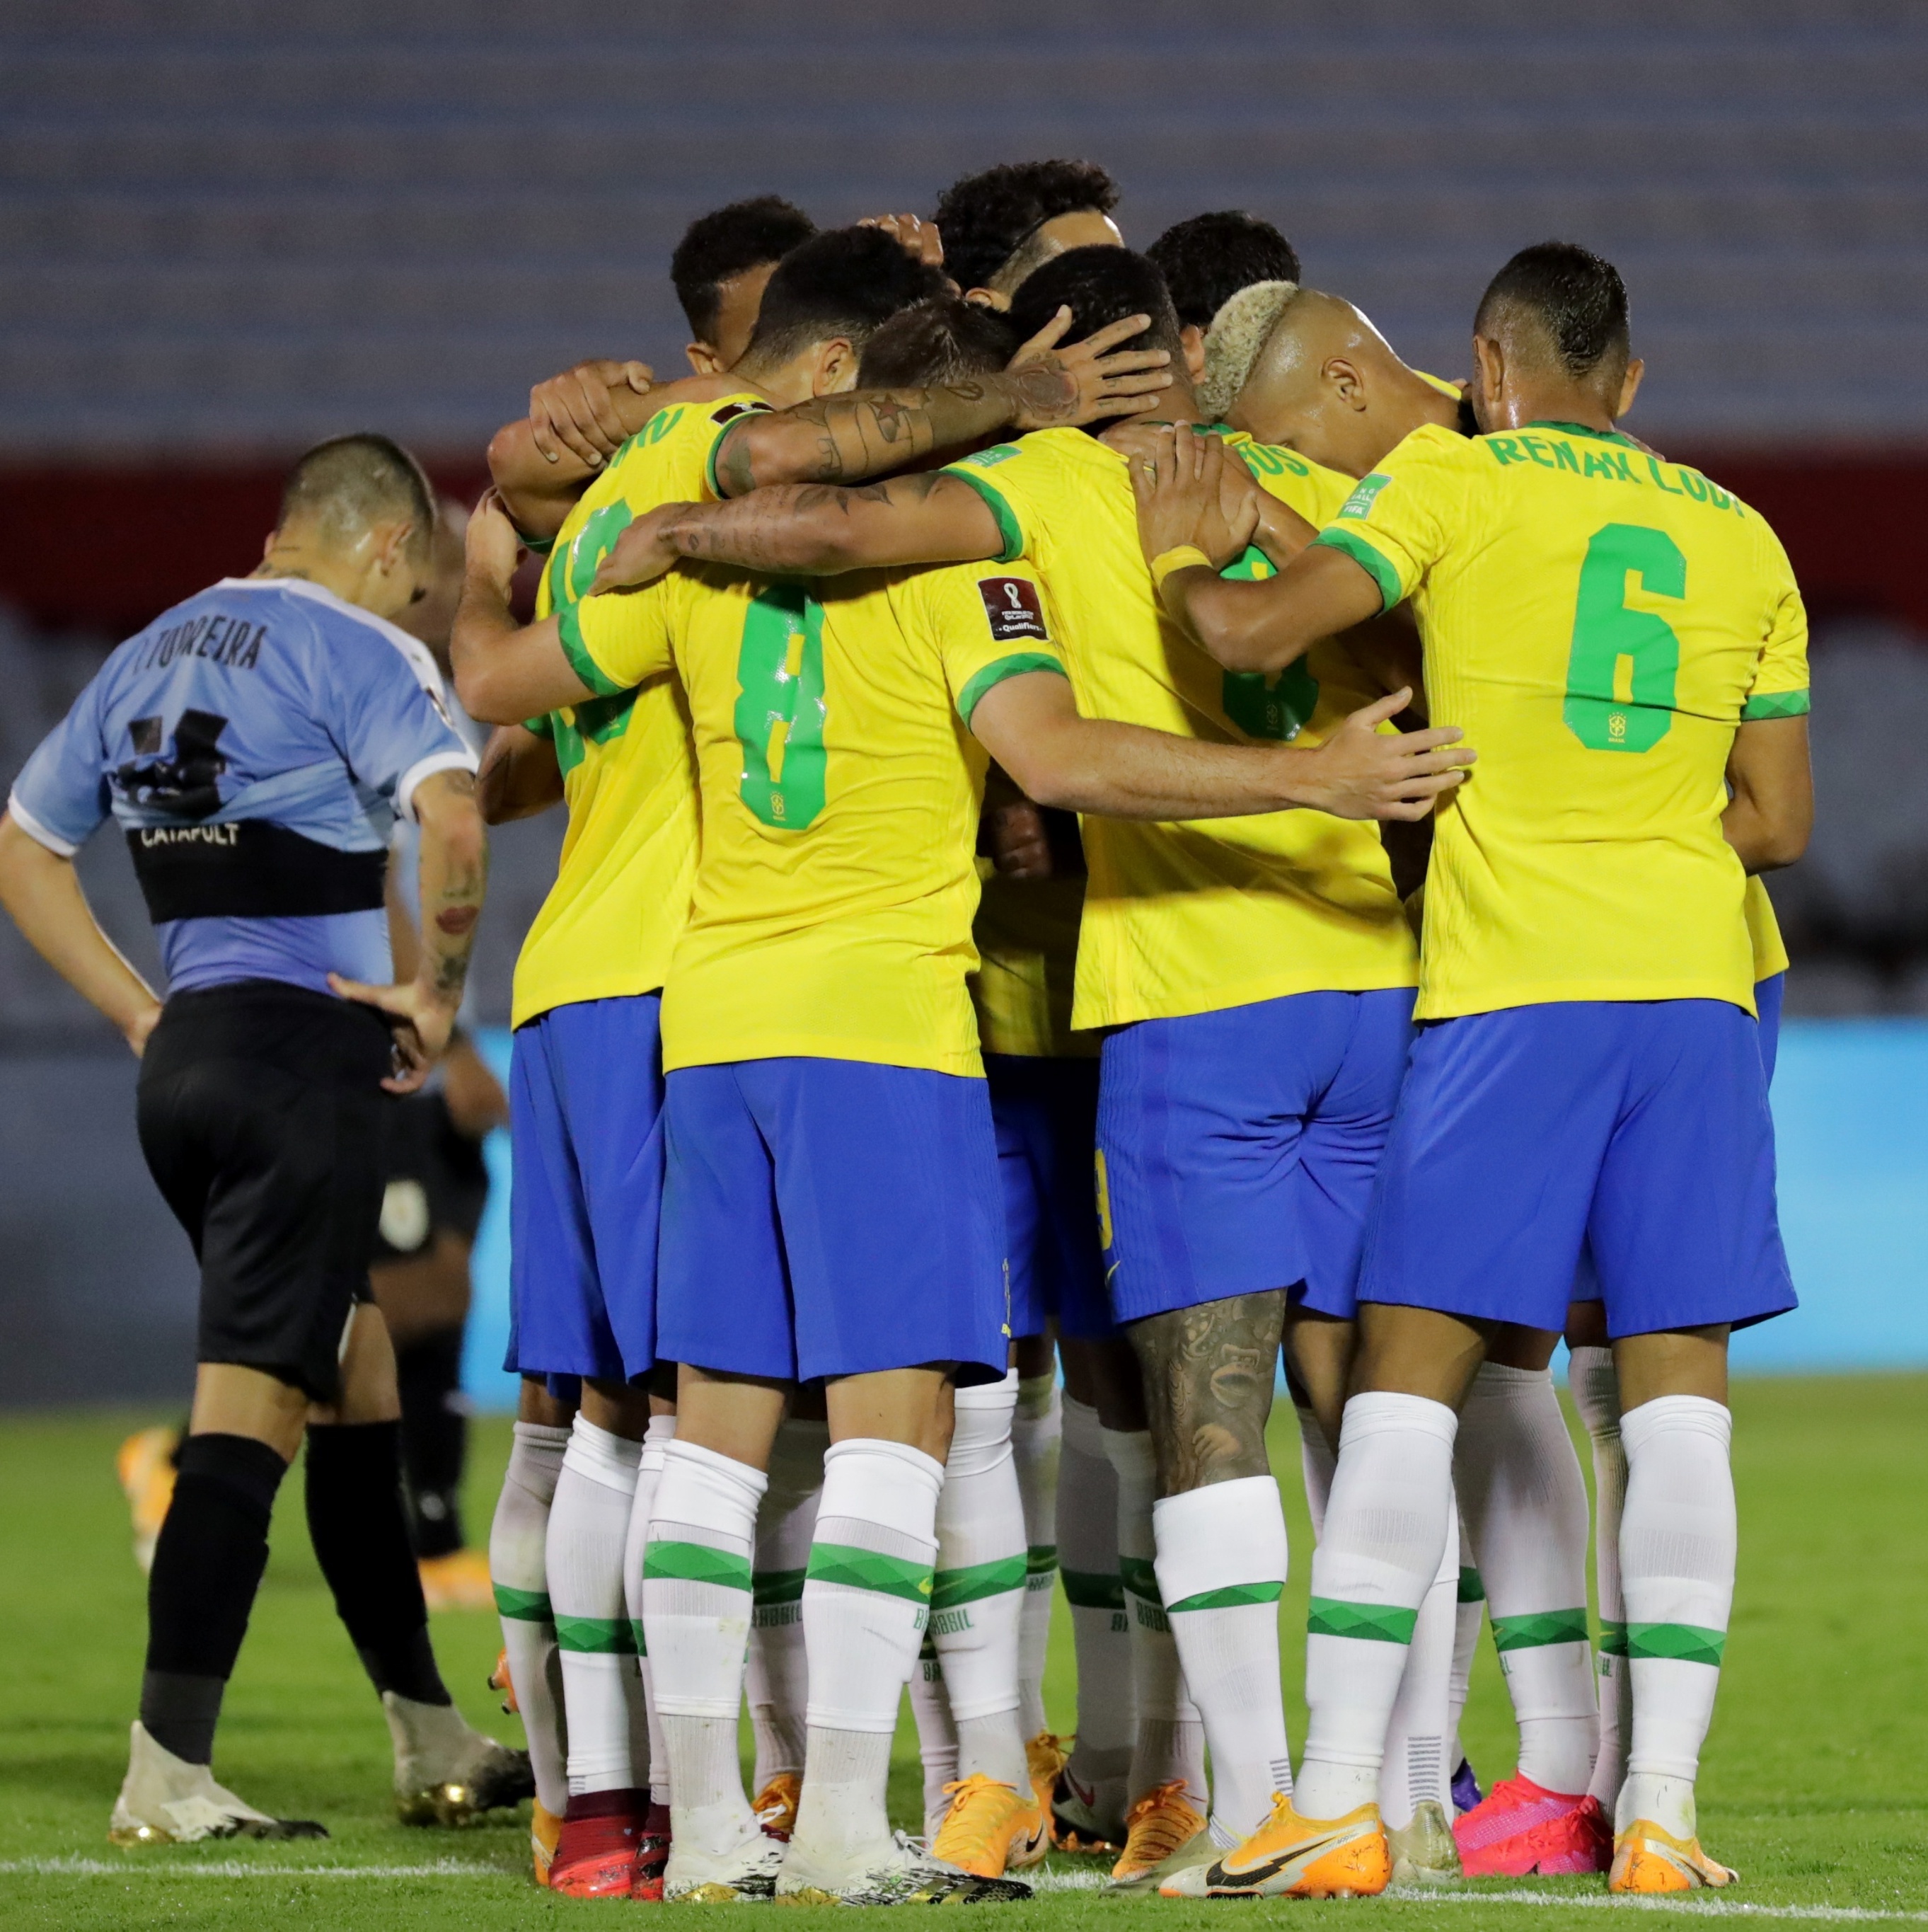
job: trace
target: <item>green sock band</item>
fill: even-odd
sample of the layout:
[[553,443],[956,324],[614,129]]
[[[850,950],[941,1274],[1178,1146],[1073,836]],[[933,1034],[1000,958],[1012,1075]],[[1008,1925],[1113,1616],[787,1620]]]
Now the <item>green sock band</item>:
[[1707,1628],[1672,1623],[1630,1623],[1626,1626],[1629,1658],[1634,1659],[1684,1660],[1718,1669],[1723,1660],[1727,1633]]
[[496,1582],[493,1587],[496,1605],[500,1616],[514,1620],[546,1624],[553,1622],[550,1598],[545,1592],[520,1590]]
[[1015,1556],[978,1564],[935,1571],[929,1598],[933,1610],[944,1610],[1026,1588],[1025,1559]]
[[1168,1615],[1234,1607],[1255,1604],[1277,1603],[1282,1593],[1282,1582],[1264,1581],[1233,1586],[1199,1593],[1167,1606]]
[[1115,1574],[1085,1573],[1063,1569],[1060,1573],[1066,1598],[1073,1607],[1122,1611],[1124,1606],[1124,1588],[1121,1577]]
[[751,1564],[748,1556],[706,1544],[659,1538],[648,1543],[644,1566],[645,1580],[692,1581],[751,1593],[753,1586]]
[[1495,1646],[1501,1653],[1588,1640],[1588,1614],[1584,1606],[1576,1608],[1502,1618],[1495,1616],[1492,1619]]
[[1416,1624],[1418,1610],[1391,1606],[1362,1604],[1315,1597],[1310,1599],[1308,1634],[1333,1636],[1410,1645]]
[[1457,1600],[1462,1604],[1486,1600],[1486,1593],[1483,1580],[1477,1568],[1469,1565],[1462,1565],[1459,1573]]
[[607,1619],[558,1616],[555,1620],[557,1642],[560,1649],[580,1654],[630,1655],[638,1654],[629,1618]]
[[856,1546],[820,1542],[812,1544],[807,1580],[898,1597],[925,1606],[931,1604],[935,1575],[931,1565]]

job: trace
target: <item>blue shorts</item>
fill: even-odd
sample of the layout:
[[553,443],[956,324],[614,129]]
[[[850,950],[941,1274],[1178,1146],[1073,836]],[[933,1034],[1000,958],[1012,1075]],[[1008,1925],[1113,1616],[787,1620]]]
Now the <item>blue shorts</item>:
[[563,1004],[518,1028],[514,1038],[510,1082],[512,1142],[511,1332],[505,1366],[512,1372],[622,1382],[646,1372],[655,1362],[657,1238],[663,1182],[663,1108],[657,993]]
[[1037,1058],[986,1054],[984,1057],[1002,1178],[1013,1335],[1041,1335],[1054,1318],[1060,1334],[1074,1339],[1102,1341],[1114,1334],[1105,1288],[1093,1178],[1099,1071],[1097,1059]]
[[[1770,1087],[1775,1069],[1786,980],[1785,970],[1757,982],[1754,988],[1759,1016],[1759,1047],[1765,1072]],[[1597,1271],[1594,1264],[1590,1248],[1583,1246],[1571,1296],[1573,1301],[1597,1301],[1603,1298]]]
[[1102,1051],[1099,1125],[1101,1220],[1113,1318],[1121,1324],[1239,1294],[1287,1288],[1295,1303],[1340,1318],[1352,1316],[1360,1248],[1376,1168],[1394,1113],[1412,1036],[1412,988],[1362,992],[1315,992],[1204,1014],[1134,1022],[1106,1037]]
[[678,1069],[667,1077],[666,1183],[660,1256],[659,1345],[665,1358],[718,1372],[805,1381],[952,1360],[1000,1379],[1006,1372],[1010,1333],[997,1156],[985,1082],[935,1072],[829,1058],[779,1058]]
[[1422,1028],[1381,1172],[1361,1273],[1360,1298],[1557,1331],[1562,1328],[1582,1249],[1591,1250],[1610,1336],[1765,1318],[1796,1305],[1775,1215],[1774,1137],[1756,1024],[1742,1008],[1714,1000],[1537,1004],[1435,1022]]

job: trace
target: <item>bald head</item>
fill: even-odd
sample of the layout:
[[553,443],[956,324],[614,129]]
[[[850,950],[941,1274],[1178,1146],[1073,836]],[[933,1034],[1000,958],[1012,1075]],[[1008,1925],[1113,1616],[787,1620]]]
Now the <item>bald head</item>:
[[1325,292],[1301,287],[1280,304],[1275,321],[1255,355],[1226,419],[1262,441],[1285,445],[1327,466],[1355,476],[1365,474],[1411,431],[1427,421],[1450,424],[1456,419],[1457,404],[1404,364],[1368,318],[1350,302]]

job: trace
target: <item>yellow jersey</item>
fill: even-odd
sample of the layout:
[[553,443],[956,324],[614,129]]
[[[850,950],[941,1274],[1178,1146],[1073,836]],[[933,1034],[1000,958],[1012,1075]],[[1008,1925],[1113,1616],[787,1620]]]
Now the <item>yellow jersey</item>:
[[1029,671],[1065,672],[1036,574],[987,566],[854,574],[814,587],[687,565],[641,594],[592,597],[577,608],[581,646],[601,686],[622,689],[675,669],[688,697],[699,767],[703,833],[688,922],[677,944],[664,991],[662,1029],[665,1068],[788,1055],[847,1059],[982,1077],[979,1036],[965,980],[978,962],[970,933],[979,891],[975,850],[987,758],[967,729],[976,704],[1000,680]]
[[[568,824],[556,880],[524,940],[514,974],[511,1019],[516,1027],[558,1005],[652,992],[662,986],[687,908],[697,844],[696,777],[686,707],[673,677],[661,674],[535,720],[529,728],[553,738],[563,780]],[[626,442],[578,500],[559,532],[538,587],[537,617],[560,615],[565,650],[580,656],[571,619],[601,560],[630,521],[664,502],[715,500],[713,455],[725,428],[746,412],[769,406],[760,394],[749,391],[714,403],[666,406]]]
[[1753,1010],[1754,958],[1744,914],[1747,882],[1721,830],[1726,763],[1741,721],[1804,714],[1808,706],[1806,615],[1784,550],[1760,517],[1693,469],[1648,456],[1622,436],[1556,423],[1469,439],[1432,425],[1414,431],[1357,487],[1317,542],[1341,550],[1369,572],[1387,608],[1411,596],[1420,628],[1433,720],[1462,726],[1480,761],[1438,814],[1425,902],[1421,1019],[1556,1001],[1717,998]]
[[1771,899],[1763,881],[1758,875],[1747,878],[1744,910],[1751,953],[1753,978],[1756,984],[1788,969],[1789,959]]
[[982,1048],[987,1053],[1033,1058],[1091,1058],[1100,1052],[1099,1035],[1072,1030],[1074,980],[1086,880],[1081,875],[1025,880],[1003,877],[981,860],[982,896],[973,934],[980,964],[970,981]]
[[[1311,990],[1360,991],[1416,983],[1417,959],[1376,826],[1304,811],[1163,824],[1088,818],[1082,826],[1089,872],[1079,939],[1072,1024],[1081,1029],[1230,1008]],[[1163,616],[1139,547],[1135,503],[1123,457],[1079,430],[1048,430],[975,454],[949,469],[978,491],[997,518],[1006,562],[1021,556],[1043,576],[1060,622],[1066,658],[1082,713],[1219,743],[1321,740],[1348,714],[1381,694],[1341,645],[1330,646],[1279,676],[1227,673]],[[1287,452],[1232,438],[1263,484],[1312,521],[1350,484]],[[1231,574],[1268,573],[1271,567],[1255,550],[1231,568]]]

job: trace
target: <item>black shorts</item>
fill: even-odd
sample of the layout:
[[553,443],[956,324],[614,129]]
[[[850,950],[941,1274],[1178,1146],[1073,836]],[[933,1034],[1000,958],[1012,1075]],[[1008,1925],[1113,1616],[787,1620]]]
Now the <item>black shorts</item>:
[[338,1393],[340,1354],[352,1304],[369,1298],[368,1273],[382,1196],[387,1134],[396,1102],[379,1084],[392,1069],[391,1038],[385,1022],[372,1009],[276,982],[256,980],[170,998],[141,1060],[137,1120],[144,1156],[165,1199],[191,1238],[202,1268],[197,1360],[258,1368],[299,1387],[316,1401],[333,1402]]
[[392,1115],[374,1256],[376,1264],[413,1259],[428,1252],[436,1232],[447,1230],[472,1244],[487,1198],[489,1178],[481,1144],[457,1129],[442,1093],[431,1091],[408,1096],[395,1103]]

